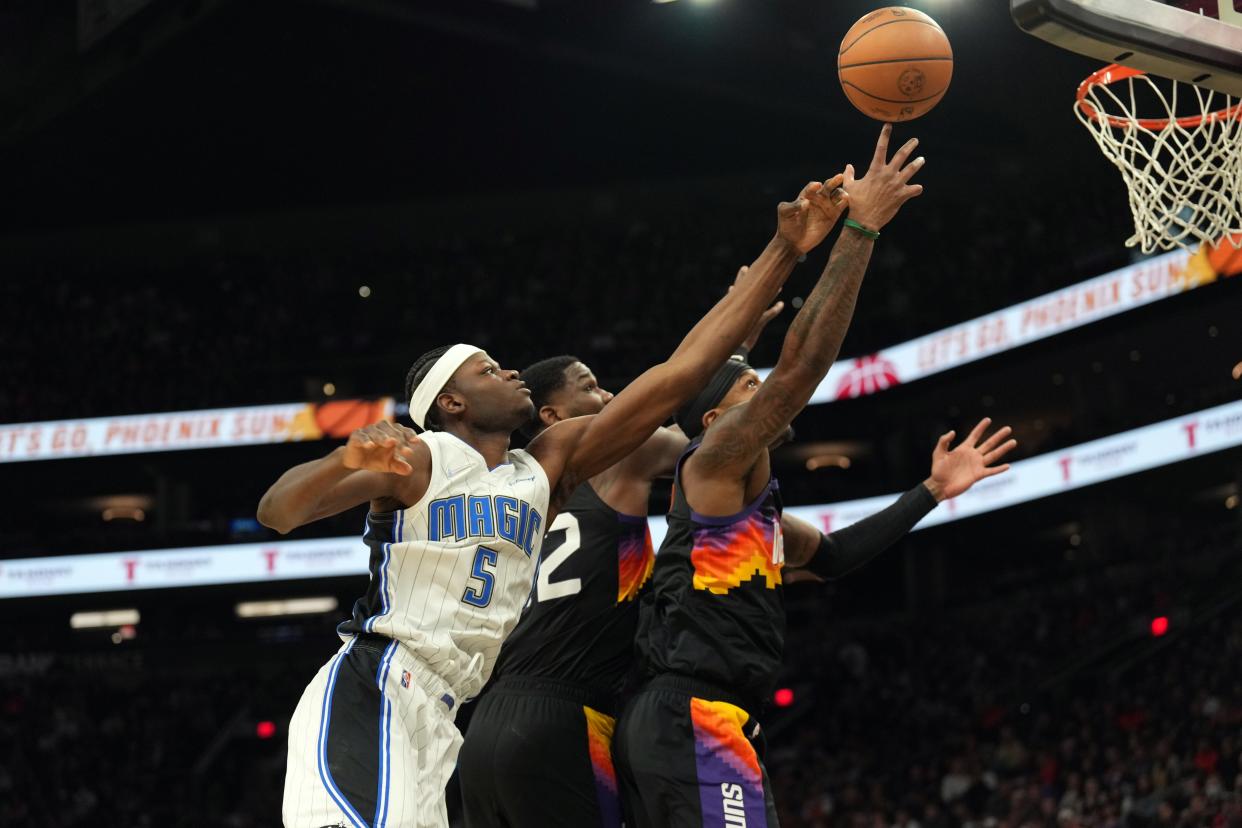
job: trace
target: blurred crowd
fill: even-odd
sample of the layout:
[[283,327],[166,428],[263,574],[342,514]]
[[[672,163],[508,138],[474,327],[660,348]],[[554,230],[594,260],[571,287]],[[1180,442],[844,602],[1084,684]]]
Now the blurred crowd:
[[[1076,826],[1238,826],[1242,819],[1242,601],[1211,575],[1169,577],[1146,566],[1121,573],[1084,575],[925,618],[848,617],[790,629],[784,682],[797,692],[793,707],[766,710],[767,758],[784,828],[946,828],[950,826],[1069,828]],[[0,825],[99,828],[145,826],[256,826],[277,824],[284,765],[284,730],[301,688],[334,646],[327,617],[303,624],[304,643],[228,643],[228,632],[201,626],[180,643],[175,629],[142,631],[135,641],[72,655],[31,653],[0,664]],[[1147,620],[1162,611],[1170,620],[1165,636],[1152,637]],[[800,586],[790,600],[824,602],[818,587]],[[1210,558],[1221,572],[1237,573],[1231,556]],[[258,739],[256,722],[273,720],[274,738]]]
[[[668,351],[769,239],[775,220],[761,204],[781,196],[761,193],[745,213],[734,208],[596,217],[543,229],[490,228],[398,241],[381,250],[321,251],[307,238],[304,248],[259,254],[213,249],[163,264],[158,256],[110,265],[108,260],[15,268],[0,286],[0,423],[302,400],[317,396],[328,380],[343,394],[376,395],[397,393],[406,368],[420,352],[447,342],[468,341],[493,349],[505,365],[518,367],[550,354],[576,352],[613,383],[630,378]],[[844,354],[867,353],[1124,265],[1125,216],[1101,198],[1064,199],[1055,192],[1032,189],[1017,214],[998,196],[938,194],[936,203],[901,216],[882,237]],[[789,283],[786,299],[805,293],[827,256],[819,250]]]
[[1242,602],[1237,595],[1199,617],[1164,616],[1170,597],[1161,587],[1109,589],[1107,582],[1082,580],[928,624],[875,626],[857,631],[792,630],[787,655],[797,654],[794,688],[809,698],[804,716],[768,737],[773,747],[768,759],[784,828],[946,828],[950,826],[995,826],[999,828],[1107,828],[1111,826],[1242,826]]

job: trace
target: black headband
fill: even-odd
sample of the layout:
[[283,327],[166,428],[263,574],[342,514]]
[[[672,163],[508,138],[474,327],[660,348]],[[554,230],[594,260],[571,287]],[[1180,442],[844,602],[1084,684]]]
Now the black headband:
[[675,419],[678,425],[688,438],[694,440],[703,430],[702,418],[706,412],[718,406],[741,374],[752,367],[745,361],[748,354],[744,349],[739,349],[714,375],[698,395],[677,412]]

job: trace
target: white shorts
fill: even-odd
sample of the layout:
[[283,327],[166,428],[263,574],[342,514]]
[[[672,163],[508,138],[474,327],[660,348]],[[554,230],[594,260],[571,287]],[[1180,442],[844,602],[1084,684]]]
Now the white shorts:
[[448,828],[444,789],[455,766],[462,739],[453,721],[457,702],[441,679],[394,641],[377,636],[357,636],[345,643],[334,657],[319,670],[302,695],[290,723],[288,759],[283,802],[284,828]]

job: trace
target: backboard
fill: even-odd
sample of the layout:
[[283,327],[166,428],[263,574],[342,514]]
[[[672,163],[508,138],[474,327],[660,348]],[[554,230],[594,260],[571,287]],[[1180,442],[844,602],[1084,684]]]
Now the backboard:
[[1242,97],[1242,0],[1010,0],[1011,16],[1022,30],[1060,47],[1099,59],[1104,63],[1118,63],[1165,77]]

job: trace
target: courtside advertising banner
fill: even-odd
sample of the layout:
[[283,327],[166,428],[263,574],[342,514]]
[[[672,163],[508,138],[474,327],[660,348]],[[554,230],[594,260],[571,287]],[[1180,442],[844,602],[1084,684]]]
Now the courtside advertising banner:
[[[1192,255],[1182,250],[1164,254],[1008,308],[918,338],[869,355],[837,361],[815,391],[809,403],[821,404],[873,394],[1077,328],[1181,293],[1220,279],[1204,252]],[[758,372],[765,378],[771,369]]]
[[[324,539],[6,560],[0,560],[0,599],[66,594],[286,580],[366,574],[369,550],[357,536]],[[983,480],[962,496],[940,504],[914,528],[921,529],[1045,497],[1242,445],[1242,400],[1014,463],[1007,473]],[[813,506],[787,507],[787,511],[828,533],[843,528],[893,503],[898,493],[859,500]],[[663,516],[648,519],[657,549],[667,528]]]
[[66,556],[0,561],[0,598],[7,598],[274,581],[367,574],[369,548],[356,536],[325,539],[280,541],[264,544],[244,544]]
[[[1008,472],[981,481],[964,494],[939,505],[914,528],[917,530],[1019,504],[1210,453],[1242,445],[1242,400],[1014,463]],[[843,528],[888,506],[898,498],[900,493],[832,504],[786,507],[787,512],[808,522],[827,533]],[[663,517],[650,519],[653,542],[658,546],[666,529]]]
[[323,403],[300,403],[5,425],[0,425],[0,463],[237,446],[347,437],[353,430],[383,419],[393,419],[394,398],[375,400],[342,400]]

